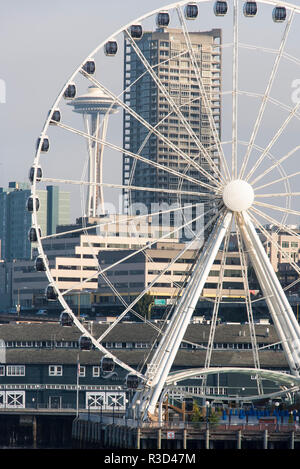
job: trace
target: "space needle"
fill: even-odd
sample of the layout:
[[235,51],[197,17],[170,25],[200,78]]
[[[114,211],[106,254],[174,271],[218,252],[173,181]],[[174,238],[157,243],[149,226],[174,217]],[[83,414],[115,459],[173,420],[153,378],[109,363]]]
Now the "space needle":
[[96,217],[99,213],[104,214],[104,202],[102,181],[103,177],[103,157],[109,117],[112,114],[118,112],[118,105],[98,87],[92,85],[88,88],[88,92],[72,100],[68,104],[72,106],[74,111],[83,115],[84,123],[86,132],[90,137],[88,140],[88,146],[89,162],[88,166],[89,182],[87,197],[87,203],[86,208],[88,217]]

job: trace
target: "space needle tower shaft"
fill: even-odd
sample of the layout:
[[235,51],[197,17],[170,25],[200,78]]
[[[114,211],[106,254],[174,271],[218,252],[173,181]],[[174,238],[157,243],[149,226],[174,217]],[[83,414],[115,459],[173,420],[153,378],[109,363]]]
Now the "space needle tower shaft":
[[87,139],[88,153],[88,179],[89,183],[86,204],[87,217],[94,217],[104,213],[103,180],[103,167],[104,145],[106,138],[109,118],[110,114],[116,113],[118,109],[118,105],[114,104],[113,100],[97,87],[90,86],[87,93],[76,98],[69,103],[73,108],[74,112],[82,114],[86,133],[91,137]]

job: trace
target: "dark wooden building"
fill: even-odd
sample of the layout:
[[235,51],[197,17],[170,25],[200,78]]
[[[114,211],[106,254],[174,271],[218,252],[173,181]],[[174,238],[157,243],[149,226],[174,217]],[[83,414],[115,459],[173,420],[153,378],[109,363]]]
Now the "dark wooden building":
[[[12,322],[7,324],[0,324],[0,407],[21,407],[85,409],[104,411],[124,410],[126,399],[130,399],[130,393],[126,387],[126,378],[128,371],[118,366],[110,373],[101,371],[101,359],[104,355],[97,349],[82,351],[79,347],[79,339],[82,333],[75,327],[63,327],[58,323],[24,323]],[[160,338],[159,323],[155,324],[156,329],[145,323],[123,323],[117,325],[107,336],[103,345],[123,362],[143,372]],[[253,367],[253,354],[248,324],[219,324],[216,329],[214,349],[212,355],[211,366]],[[210,325],[206,324],[190,324],[174,363],[172,371],[188,368],[200,368],[204,366]],[[288,371],[285,357],[273,326],[269,324],[257,324],[256,329],[256,339],[258,344],[261,367],[279,371]],[[207,392],[213,400],[215,395],[221,395],[225,397],[251,394],[255,393],[256,387],[255,376],[225,375],[221,374],[208,377]],[[179,390],[184,388],[196,396],[202,383],[201,376],[178,383]],[[92,322],[85,325],[94,336],[99,337],[110,324]],[[264,389],[269,392],[278,388],[272,383],[264,380]]]

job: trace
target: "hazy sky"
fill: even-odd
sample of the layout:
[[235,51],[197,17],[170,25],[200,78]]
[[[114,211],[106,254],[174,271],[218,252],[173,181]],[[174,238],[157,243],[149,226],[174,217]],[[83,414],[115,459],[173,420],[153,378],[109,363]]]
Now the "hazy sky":
[[144,13],[169,3],[163,0],[154,0],[150,2],[145,0],[54,0],[50,2],[43,0],[16,0],[12,2],[3,2],[1,8],[0,33],[0,79],[5,81],[6,89],[6,103],[0,103],[0,187],[7,187],[8,182],[13,180],[22,181],[27,180],[28,170],[33,160],[36,140],[42,129],[47,113],[63,84],[83,59],[102,41],[116,30]]
[[[154,0],[150,2],[145,0],[54,0],[50,2],[43,0],[16,0],[12,2],[3,2],[1,10],[0,31],[0,93],[3,83],[6,87],[6,103],[0,102],[0,187],[7,187],[9,181],[26,181],[29,168],[34,158],[36,140],[42,130],[46,116],[62,86],[81,62],[96,46],[121,27],[143,14],[170,3],[168,0]],[[274,25],[270,16],[266,25],[262,19],[248,20],[242,25],[251,40],[267,44],[270,35],[278,41],[268,45],[278,48],[284,25]],[[262,80],[262,92],[268,77],[259,66],[256,72],[245,61],[246,69],[245,77],[249,77],[250,88],[255,86],[256,81]],[[284,90],[286,102],[290,104],[291,88],[291,79],[300,79],[299,65],[293,70]],[[300,32],[297,28],[294,33],[291,51],[299,56]],[[213,25],[205,23],[205,17],[199,17],[200,27],[209,29]],[[238,117],[247,125],[248,114],[247,111]],[[299,129],[293,130],[293,140],[298,141]],[[275,132],[271,129],[265,138],[266,142]],[[270,109],[270,123],[276,114]],[[262,64],[270,65],[267,58]],[[295,1],[298,5],[300,0]]]

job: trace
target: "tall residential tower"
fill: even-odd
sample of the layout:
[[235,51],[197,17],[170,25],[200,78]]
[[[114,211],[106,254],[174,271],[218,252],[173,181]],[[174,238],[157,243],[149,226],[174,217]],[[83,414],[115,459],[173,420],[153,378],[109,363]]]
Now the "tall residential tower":
[[[182,114],[192,131],[219,168],[219,158],[216,150],[210,148],[214,143],[214,136],[209,122],[208,111],[205,107],[199,84],[199,78],[189,54],[187,44],[181,30],[165,28],[150,32],[144,32],[142,39],[137,42],[138,47],[165,89]],[[208,166],[199,153],[199,148],[178,113],[173,112],[164,92],[149,73],[136,53],[129,39],[125,39],[124,75],[125,103],[162,134],[180,150],[208,170]],[[217,134],[220,138],[221,105],[220,98],[221,76],[221,30],[214,29],[206,32],[192,32],[190,36],[194,55],[211,108]],[[149,131],[125,110],[123,140],[124,148],[134,153],[139,153],[146,158],[172,168],[181,173],[203,178],[193,166],[188,169],[188,163],[157,136],[153,134],[149,136]],[[123,184],[144,187],[153,187],[165,189],[178,189],[179,178],[165,171],[124,155],[123,166]],[[125,190],[124,195],[124,211],[130,212],[129,204],[142,203],[151,211],[151,204],[166,202],[170,205],[176,201],[176,194],[169,194],[165,192],[131,191]],[[185,181],[181,189],[204,192],[201,186]],[[200,198],[190,195],[182,197],[181,203],[190,203]]]
[[[1,258],[7,261],[15,259],[31,259],[31,254],[32,246],[28,238],[28,233],[32,222],[31,217],[31,213],[26,210],[26,203],[31,194],[30,186],[26,183],[10,182],[8,189],[0,188],[0,214],[1,222],[0,226]],[[40,190],[36,192],[40,203],[40,208],[38,214],[38,220],[42,235],[49,235],[55,233],[57,225],[68,224],[70,221],[70,193],[60,191],[58,187],[52,186],[47,186],[45,190]]]

